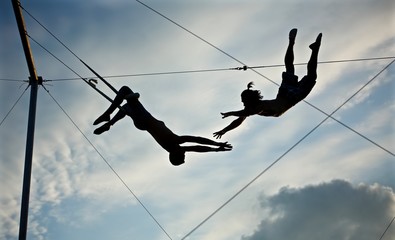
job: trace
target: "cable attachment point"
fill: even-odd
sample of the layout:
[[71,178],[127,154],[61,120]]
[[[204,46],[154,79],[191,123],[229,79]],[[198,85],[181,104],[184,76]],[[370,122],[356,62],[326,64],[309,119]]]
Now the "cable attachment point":
[[95,88],[96,88],[96,84],[99,82],[95,79],[89,79],[88,82],[88,84]]
[[237,67],[236,70],[242,70],[246,71],[248,68],[245,64],[243,67]]
[[29,77],[28,83],[30,84],[33,82],[31,81],[36,81],[38,85],[42,85],[43,83],[43,78],[40,76],[38,76],[37,79],[35,79],[31,77]]

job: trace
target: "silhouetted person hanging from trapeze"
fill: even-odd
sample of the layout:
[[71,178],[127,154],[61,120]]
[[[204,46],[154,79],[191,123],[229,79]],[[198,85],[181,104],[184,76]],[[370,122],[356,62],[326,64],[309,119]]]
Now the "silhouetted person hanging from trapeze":
[[[217,142],[206,138],[195,136],[179,136],[174,133],[162,122],[153,117],[144,107],[138,99],[140,95],[134,92],[127,86],[123,86],[119,91],[112,104],[99,118],[95,120],[94,125],[96,125],[102,122],[107,122],[93,132],[98,135],[110,129],[110,127],[127,115],[131,117],[136,127],[140,130],[148,131],[152,136],[165,150],[169,152],[169,158],[171,163],[176,166],[184,163],[185,152],[207,152],[230,151],[233,147],[226,142]],[[127,101],[112,119],[110,115],[122,104],[123,100]],[[200,144],[202,145],[186,146],[181,146],[179,145],[187,142]],[[219,146],[216,149],[205,145]]]
[[322,35],[321,33],[317,36],[316,41],[309,46],[312,51],[310,59],[307,65],[307,74],[299,82],[297,77],[295,74],[294,63],[293,65],[294,57],[293,48],[297,32],[297,29],[292,29],[289,33],[289,42],[285,56],[285,65],[286,71],[282,73],[282,82],[277,95],[276,99],[268,100],[262,100],[263,97],[259,90],[251,90],[253,83],[251,82],[247,85],[247,89],[242,92],[241,99],[244,105],[244,109],[239,111],[234,111],[222,113],[222,119],[231,116],[239,117],[232,122],[225,128],[213,134],[218,140],[227,132],[241,125],[248,116],[254,115],[258,115],[270,117],[278,117],[306,97],[310,93],[316,82],[317,74],[317,61]]

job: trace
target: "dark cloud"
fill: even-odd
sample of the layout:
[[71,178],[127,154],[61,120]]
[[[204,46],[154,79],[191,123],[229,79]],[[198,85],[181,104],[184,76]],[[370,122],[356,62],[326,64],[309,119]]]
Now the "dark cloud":
[[[348,182],[341,180],[335,180],[331,182],[313,186],[309,186],[298,189],[286,187],[281,189],[279,193],[270,197],[262,197],[261,202],[261,208],[268,210],[269,214],[262,220],[258,227],[252,235],[242,237],[243,240],[276,240],[282,239],[305,240],[311,239],[330,240],[334,239],[365,240],[378,239],[390,221],[394,217],[395,201],[395,195],[392,189],[377,185],[363,185],[353,186]],[[394,228],[386,234],[394,234]]]

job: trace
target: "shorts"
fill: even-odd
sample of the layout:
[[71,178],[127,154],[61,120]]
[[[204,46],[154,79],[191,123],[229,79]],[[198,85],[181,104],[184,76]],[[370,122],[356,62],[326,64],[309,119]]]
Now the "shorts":
[[306,75],[299,81],[298,82],[298,77],[295,75],[290,74],[286,72],[283,72],[282,77],[282,82],[277,95],[277,98],[280,98],[287,99],[291,105],[294,105],[302,100],[307,97],[307,96],[311,91],[315,85],[316,83],[316,77],[312,77],[308,75]]

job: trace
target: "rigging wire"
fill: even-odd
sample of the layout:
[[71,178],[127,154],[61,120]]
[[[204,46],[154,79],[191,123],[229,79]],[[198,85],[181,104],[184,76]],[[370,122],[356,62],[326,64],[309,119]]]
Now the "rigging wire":
[[388,225],[383,233],[379,239],[380,240],[382,240],[388,230],[394,221],[395,219],[395,218],[394,216]]
[[16,101],[11,108],[7,113],[0,123],[0,128],[9,115],[13,110],[14,108],[20,100],[24,94],[30,86],[31,85],[28,85]]
[[[371,139],[362,134],[344,123],[337,119],[331,115],[330,115],[318,107],[304,99],[302,101],[304,102],[318,111],[325,115],[330,117],[333,120],[350,130],[366,140],[370,142],[384,151],[388,153],[393,156],[395,156],[395,154],[389,150],[385,148]],[[271,82],[279,86],[279,84],[269,78],[257,71],[253,69],[251,69],[259,75]],[[394,59],[381,71],[380,71],[378,75],[374,76],[374,78],[373,79],[377,77],[379,75],[392,64],[395,60],[395,59],[391,57],[391,58],[388,59]]]
[[1,78],[0,77],[0,81],[15,82],[19,82],[17,83],[24,82],[28,82],[28,80],[15,79]]
[[221,52],[227,56],[238,62],[244,66],[246,66],[246,64],[245,64],[236,58],[231,55],[203,38],[189,30],[173,20],[163,14],[146,4],[138,0],[134,0],[139,3],[148,9],[154,12],[170,22],[174,24],[185,31],[214,48]]
[[41,44],[26,32],[26,35],[34,42],[44,50],[57,60],[62,64],[76,75],[79,77],[79,80],[84,79],[86,78],[84,78],[69,66],[63,61],[54,54],[49,50]]
[[365,84],[346,100],[330,114],[311,130],[298,141],[293,145],[278,158],[266,168],[262,171],[254,178],[243,187],[230,198],[223,204],[207,217],[200,223],[183,237],[181,240],[185,239],[189,236],[218,212],[235,198],[265,173],[277,163],[292,150],[304,140],[334,114],[339,110],[353,98],[367,86],[372,82],[384,71],[392,64],[395,60],[393,60],[380,71]]
[[101,153],[90,140],[83,132],[81,129],[71,117],[60,104],[48,90],[44,87],[45,90],[56,104],[71,122],[82,135],[85,139],[91,146],[101,158],[120,181],[133,196],[138,202],[154,221],[161,230],[166,234],[168,238],[172,240],[171,236],[170,236],[164,228],[143,203],[132,190],[123,179],[112,166]]
[[[174,24],[187,32],[192,35],[209,45],[227,56],[239,63],[243,65],[243,68],[248,65],[236,58],[230,54],[221,49],[208,41],[199,36],[188,29],[184,27],[168,17],[161,13],[144,3],[138,0],[134,0],[136,1],[144,6],[150,10],[154,12],[170,22]],[[254,69],[251,69],[251,70],[260,75],[269,81],[277,85],[279,85],[277,83],[268,78],[262,74],[258,72]]]
[[386,152],[395,157],[395,153],[392,152],[386,148],[382,146],[376,142],[357,131],[352,128],[334,117],[329,115],[325,112],[319,108],[309,102],[305,100],[303,100],[305,103],[322,113],[327,116],[330,116],[330,118],[343,126],[371,143],[377,147],[381,149]]
[[53,37],[64,47],[72,54],[78,59],[80,60],[80,58],[69,48],[57,37],[37,19],[29,12],[19,3],[20,8],[24,11],[35,21],[45,30]]
[[[114,75],[102,76],[105,78],[116,78],[135,77],[147,76],[164,75],[179,74],[196,73],[209,72],[224,71],[229,70],[233,70],[235,69],[227,68],[219,68],[217,69],[211,69],[191,70],[178,71],[160,72],[146,73],[128,74],[118,75]],[[52,79],[49,81],[60,81],[77,80],[81,80],[78,78],[63,78],[61,79]],[[91,78],[95,78],[97,77],[93,77]]]
[[[108,101],[113,102],[113,100],[105,94],[105,93],[98,89],[96,87],[91,81],[92,80],[86,80],[88,79],[84,78],[74,70],[65,63],[60,59],[56,56],[50,51],[42,45],[27,33],[26,34],[31,40],[37,44],[44,50],[57,60],[66,67],[70,70],[75,74],[80,77],[80,81],[81,79],[96,91],[101,95],[107,99]],[[122,109],[120,106],[117,108]],[[80,61],[85,64],[82,60]],[[47,81],[49,80],[44,80]]]
[[[117,78],[134,77],[149,76],[164,75],[181,74],[196,73],[211,72],[215,72],[233,70],[242,70],[262,68],[268,68],[283,67],[285,64],[274,64],[272,65],[250,66],[229,68],[206,69],[191,70],[177,71],[159,72],[145,73],[127,74],[102,76],[105,78]],[[340,63],[351,62],[368,61],[379,60],[394,59],[395,56],[390,56],[388,57],[381,57],[363,58],[357,59],[337,60],[323,61],[319,61],[318,64],[325,64]],[[59,79],[52,79],[46,81],[63,81],[80,80],[80,78],[63,78]],[[307,65],[307,63],[297,63],[293,65]],[[97,78],[95,77],[87,77],[90,78]]]
[[[395,57],[395,56],[386,56],[384,57],[380,57],[362,58],[352,59],[334,60],[322,61],[318,61],[317,64],[329,64],[338,63],[353,62],[366,61],[379,60],[383,60],[394,59]],[[262,68],[266,68],[281,67],[285,65],[283,64],[279,64],[275,65],[262,65],[260,66],[246,67],[251,69]],[[302,65],[306,65],[309,63],[295,63],[292,65],[297,66]]]

